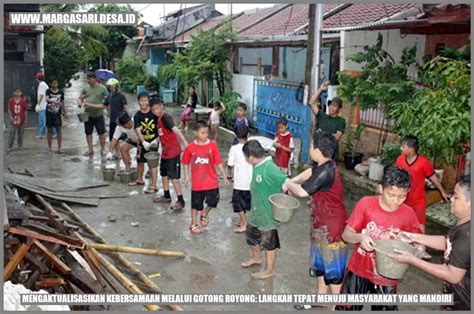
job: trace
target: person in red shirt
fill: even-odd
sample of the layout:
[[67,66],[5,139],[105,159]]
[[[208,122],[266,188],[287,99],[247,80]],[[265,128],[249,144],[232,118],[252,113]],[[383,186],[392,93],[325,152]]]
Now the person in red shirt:
[[286,118],[282,117],[277,121],[278,130],[275,137],[274,144],[275,148],[276,148],[274,160],[275,164],[286,174],[284,175],[290,176],[289,166],[289,162],[291,157],[292,152],[294,151],[295,147],[292,134],[288,130],[288,122]]
[[429,178],[440,192],[444,200],[448,202],[449,201],[449,197],[442,186],[431,163],[423,156],[418,154],[418,139],[413,136],[407,136],[402,139],[402,154],[397,159],[395,165],[403,169],[407,170],[411,177],[410,189],[405,203],[414,209],[421,225],[422,231],[424,234],[425,229],[424,227],[426,220],[426,201],[425,178]]
[[[221,157],[216,142],[209,139],[209,128],[206,122],[198,121],[194,129],[195,140],[188,145],[183,153],[182,162],[184,164],[185,176],[185,185],[188,187],[191,175],[191,218],[190,231],[195,234],[203,233],[201,228],[208,226],[208,216],[211,209],[217,207],[219,200],[219,183],[215,167],[217,167],[223,176],[225,185],[230,185],[225,175]],[[197,222],[197,213],[200,212],[200,226]],[[204,200],[207,206],[204,210]]]
[[22,149],[23,143],[24,125],[26,124],[27,118],[27,104],[26,100],[22,96],[22,92],[19,88],[15,88],[13,92],[13,96],[8,101],[8,109],[10,120],[10,126],[11,124],[9,135],[8,148],[7,152],[10,152],[12,149],[15,141],[15,137],[17,137],[18,149]]
[[158,133],[162,146],[162,154],[160,164],[160,174],[162,179],[164,195],[160,197],[155,197],[152,202],[159,203],[171,203],[171,197],[169,189],[169,180],[171,180],[175,190],[178,199],[175,205],[171,206],[171,209],[177,211],[183,209],[185,205],[180,182],[180,173],[181,165],[180,161],[181,149],[180,142],[185,148],[188,144],[182,133],[175,124],[171,115],[165,112],[164,104],[159,98],[152,98],[150,101],[152,113],[157,117]]
[[[406,170],[395,167],[389,167],[384,170],[383,182],[377,187],[382,195],[363,197],[356,205],[348,221],[342,236],[346,242],[355,244],[354,251],[349,261],[342,285],[341,294],[396,294],[397,286],[397,280],[387,278],[377,274],[374,248],[376,240],[392,238],[391,234],[396,230],[414,233],[422,233],[414,210],[404,203],[407,197],[410,186],[410,175]],[[372,305],[372,310],[382,311],[398,309],[396,305]],[[338,305],[336,310],[361,310],[364,305]]]

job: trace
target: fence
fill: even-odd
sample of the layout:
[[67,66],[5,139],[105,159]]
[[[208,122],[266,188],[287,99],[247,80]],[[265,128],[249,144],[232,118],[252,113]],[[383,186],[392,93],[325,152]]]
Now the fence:
[[361,110],[360,113],[360,123],[362,123],[370,127],[378,129],[382,129],[384,130],[391,126],[393,126],[395,120],[391,119],[386,119],[382,109],[378,108],[374,108],[376,109],[371,109]]

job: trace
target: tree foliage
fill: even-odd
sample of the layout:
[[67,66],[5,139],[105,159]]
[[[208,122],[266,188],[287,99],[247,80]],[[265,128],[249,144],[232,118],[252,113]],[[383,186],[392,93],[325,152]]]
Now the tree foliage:
[[162,66],[159,70],[158,75],[161,81],[165,82],[178,76],[180,82],[186,86],[195,85],[202,79],[209,81],[216,81],[220,96],[222,97],[226,91],[230,81],[231,75],[227,69],[227,62],[229,59],[229,53],[228,44],[235,40],[236,35],[231,32],[230,24],[227,23],[217,32],[214,28],[206,31],[199,30],[197,35],[192,37],[192,41],[183,51],[174,53],[169,52],[173,59],[173,63]]
[[71,79],[76,72],[80,64],[80,50],[73,39],[69,35],[69,34],[64,28],[56,26],[52,26],[45,35],[44,44],[44,48],[45,52],[44,63],[45,72],[48,78],[54,77],[58,79],[61,88],[68,85],[69,80]]
[[426,63],[422,68],[421,79],[424,87],[419,88],[414,94],[412,98],[392,108],[390,114],[395,120],[395,128],[401,136],[412,134],[419,138],[423,153],[448,164],[454,164],[456,154],[462,153],[462,144],[469,143],[471,132],[470,126],[471,122],[470,103],[471,98],[470,89],[470,62],[450,59],[445,57],[439,56]]
[[145,82],[145,76],[143,72],[143,61],[138,57],[127,57],[120,60],[117,66],[117,71],[119,75],[121,83],[121,88],[125,91],[129,92],[133,92],[138,85],[143,85]]

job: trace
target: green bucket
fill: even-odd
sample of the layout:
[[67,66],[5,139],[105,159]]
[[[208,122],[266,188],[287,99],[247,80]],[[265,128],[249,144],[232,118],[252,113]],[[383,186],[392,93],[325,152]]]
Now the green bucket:
[[107,168],[103,168],[102,171],[103,175],[103,179],[106,181],[113,181],[115,176],[115,169]]

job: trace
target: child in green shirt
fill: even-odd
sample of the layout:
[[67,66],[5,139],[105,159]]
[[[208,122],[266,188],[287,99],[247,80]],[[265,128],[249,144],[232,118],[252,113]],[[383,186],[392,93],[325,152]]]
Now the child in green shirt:
[[271,157],[265,157],[265,151],[258,141],[252,140],[246,143],[243,147],[243,152],[247,161],[254,166],[252,178],[251,189],[252,200],[251,201],[251,211],[248,212],[248,223],[246,231],[247,243],[250,247],[252,257],[240,265],[245,268],[255,265],[261,265],[261,249],[266,249],[266,267],[259,272],[252,274],[252,277],[258,279],[265,279],[273,277],[275,274],[276,249],[280,247],[278,232],[279,222],[272,217],[272,207],[269,201],[269,196],[280,192],[288,179],[273,162]]

